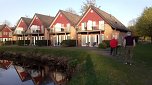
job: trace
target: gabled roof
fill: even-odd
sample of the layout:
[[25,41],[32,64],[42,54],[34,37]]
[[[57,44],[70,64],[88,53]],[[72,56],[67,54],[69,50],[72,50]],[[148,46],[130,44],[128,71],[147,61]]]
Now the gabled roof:
[[3,29],[6,25],[7,24],[2,24],[4,25],[0,25],[0,31],[4,30]]
[[16,27],[15,25],[14,27],[10,27],[11,30],[14,31],[15,31]]
[[32,19],[30,18],[25,17],[21,17],[21,18],[25,23],[28,27],[29,26]]
[[68,12],[61,10],[58,11],[61,12],[63,15],[64,13],[64,16],[68,19],[71,24],[71,25],[75,26],[77,22],[78,22],[81,17],[79,15]]
[[[93,10],[101,17],[114,29],[122,31],[129,31],[129,29],[128,29],[118,20],[113,16],[112,15],[107,13],[108,12],[103,11],[100,9],[94,6],[90,5],[86,12],[85,12],[83,16],[85,15],[90,8]],[[83,17],[80,19],[81,20]]]
[[[25,24],[27,25],[27,28],[28,28],[29,25],[30,25],[32,19],[31,18],[27,18],[27,17],[21,17],[19,20],[17,24],[17,26],[15,26],[15,29],[11,31],[14,31],[20,22],[20,20],[23,20]],[[26,29],[27,30],[27,29]]]
[[63,14],[72,26],[75,26],[81,17],[79,15],[68,12],[61,10],[60,9],[53,20],[53,22],[49,25],[51,26],[58,16],[59,13]]
[[[1,25],[0,26],[0,31],[1,31],[6,27],[10,28],[11,27],[7,27],[9,26],[5,24]],[[11,29],[9,30],[12,31]]]
[[45,27],[49,27],[49,26],[53,20],[55,18],[50,16],[49,16],[36,13],[35,12],[35,16],[37,16]]
[[14,62],[10,61],[4,62],[2,61],[4,60],[0,61],[0,66],[1,64],[2,68],[7,70],[12,64]]

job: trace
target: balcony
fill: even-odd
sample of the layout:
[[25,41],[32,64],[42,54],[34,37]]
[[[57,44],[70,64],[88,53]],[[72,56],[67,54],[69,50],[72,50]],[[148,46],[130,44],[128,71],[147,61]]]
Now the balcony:
[[63,33],[67,32],[66,33],[69,32],[70,32],[70,28],[64,27],[60,28],[51,28],[50,33],[56,33],[65,32]]
[[102,26],[98,27],[100,26],[93,26],[89,28],[87,27],[82,28],[80,25],[79,28],[77,31],[104,31],[104,27],[100,27]]
[[22,35],[22,31],[21,30],[17,30],[13,32],[15,33],[13,34],[18,35]]

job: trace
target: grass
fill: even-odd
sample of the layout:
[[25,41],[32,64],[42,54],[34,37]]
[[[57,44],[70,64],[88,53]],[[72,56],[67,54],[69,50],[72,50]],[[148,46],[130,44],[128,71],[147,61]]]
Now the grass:
[[[127,65],[126,65],[121,62],[116,58],[107,57],[96,53],[96,52],[92,50],[88,50],[73,48],[34,48],[36,52],[37,51],[46,54],[46,53],[57,57],[64,56],[68,57],[72,59],[77,59],[77,60],[79,64],[79,71],[77,71],[68,84],[69,85],[152,85],[152,61],[151,63],[152,57],[152,44],[140,44],[142,45],[137,45],[134,50],[134,56],[133,61],[134,59],[134,65],[131,66]],[[30,48],[11,47],[13,48],[7,47],[1,47],[0,50],[4,50],[23,51],[29,51],[29,52],[34,49],[32,48],[28,49]]]

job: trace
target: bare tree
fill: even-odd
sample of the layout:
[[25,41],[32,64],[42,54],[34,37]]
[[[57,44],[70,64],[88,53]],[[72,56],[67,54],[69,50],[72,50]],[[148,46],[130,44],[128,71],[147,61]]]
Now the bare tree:
[[83,5],[81,5],[81,9],[80,13],[83,14],[84,14],[84,13],[88,8],[90,5],[97,7],[96,2],[96,0],[86,0],[86,2],[83,2]]
[[65,9],[65,11],[75,14],[77,14],[75,10],[74,9],[70,7],[70,8]]

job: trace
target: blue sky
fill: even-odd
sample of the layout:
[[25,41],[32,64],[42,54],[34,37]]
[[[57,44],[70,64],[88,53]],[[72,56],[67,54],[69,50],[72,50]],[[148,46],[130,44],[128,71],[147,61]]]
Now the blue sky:
[[[27,16],[31,18],[32,18],[35,13],[39,13],[52,16],[55,16],[59,9],[60,9],[64,10],[68,8],[72,8],[78,13],[80,12],[81,6],[84,1],[85,3],[85,0],[0,0],[0,8],[1,12],[0,13],[0,23],[4,22],[6,20],[10,22],[11,26],[15,25],[20,17],[24,17]],[[149,7],[152,6],[152,0],[96,0],[97,5],[100,6],[101,6],[100,9],[105,11],[108,13],[113,15],[114,16],[126,26],[128,25],[129,21],[136,18],[141,15],[145,7]]]

